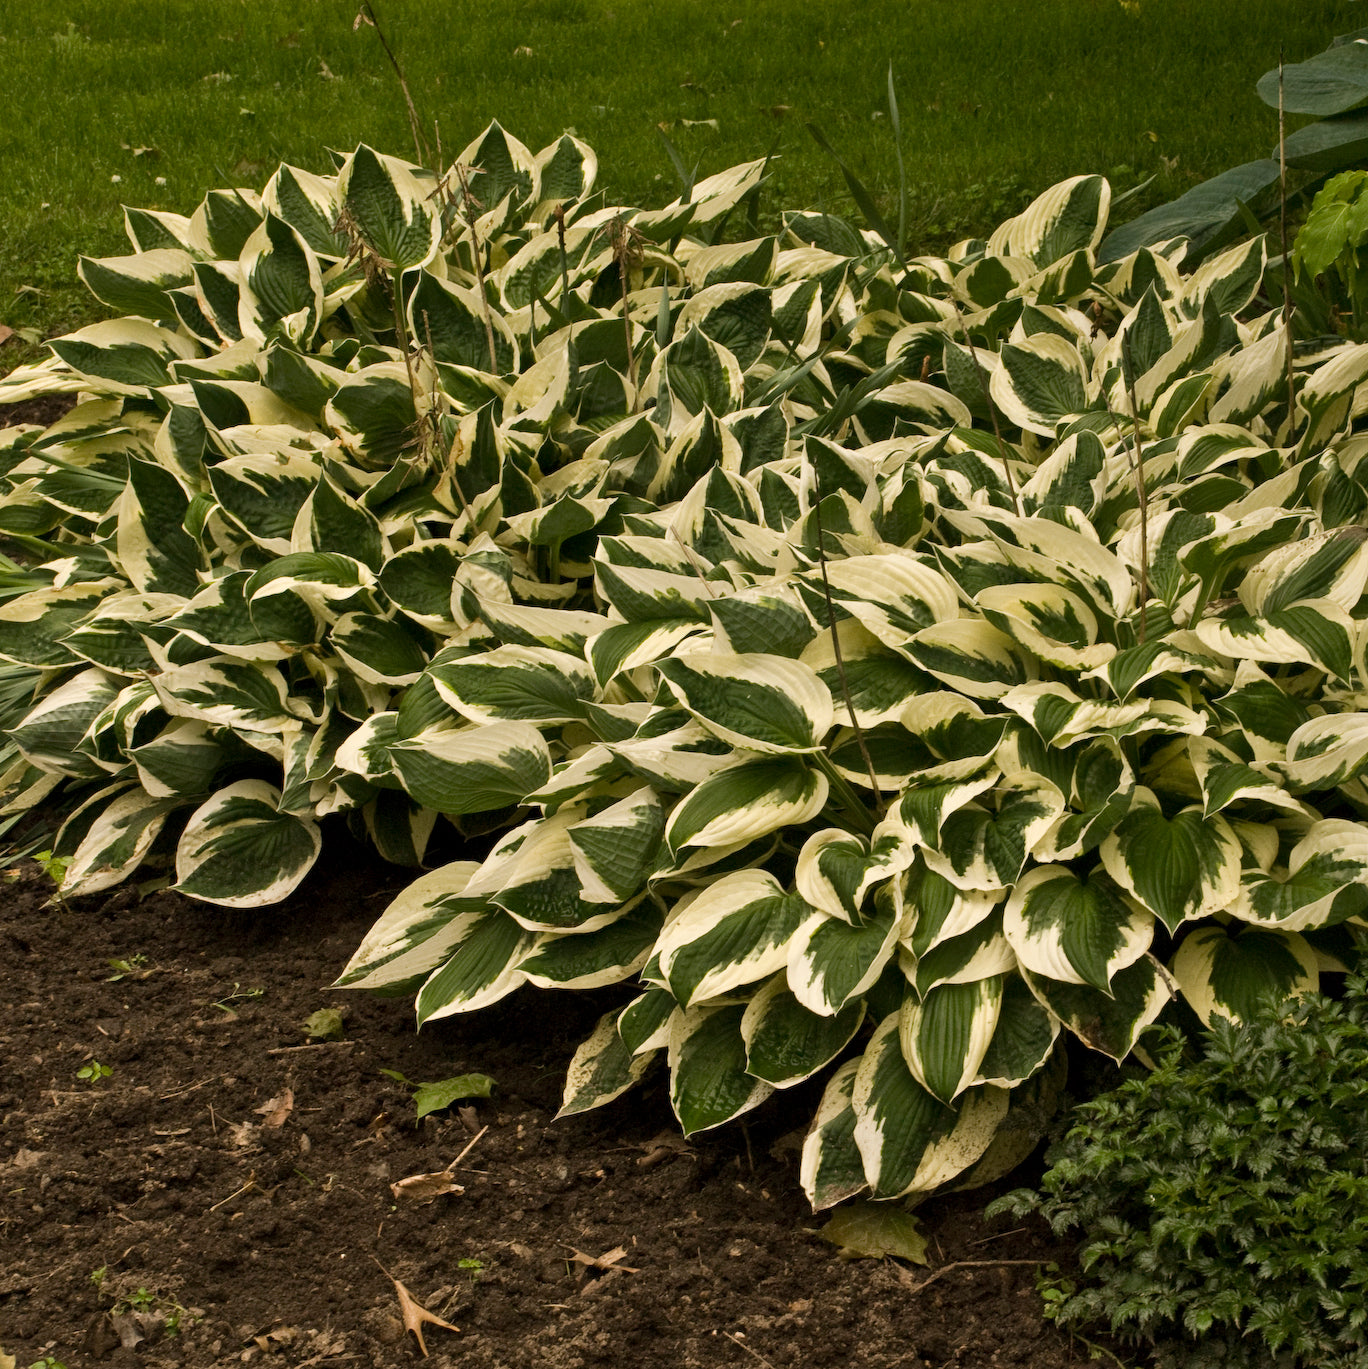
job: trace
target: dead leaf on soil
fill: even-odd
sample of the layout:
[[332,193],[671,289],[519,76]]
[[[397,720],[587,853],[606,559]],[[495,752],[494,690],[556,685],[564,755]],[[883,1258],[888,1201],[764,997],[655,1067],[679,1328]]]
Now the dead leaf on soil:
[[283,1125],[293,1111],[294,1097],[292,1090],[287,1088],[281,1094],[254,1110],[255,1114],[263,1117],[262,1126],[266,1128],[278,1128]]
[[[44,1153],[20,1147],[10,1161],[7,1167],[17,1171],[21,1171],[36,1168],[42,1159]],[[1,1364],[0,1369],[4,1369]]]
[[0,1369],[16,1369],[16,1361],[15,1357],[0,1350]]
[[[15,330],[0,323],[0,345],[2,345],[15,335]],[[0,1359],[0,1369],[3,1369],[3,1359]]]
[[639,1269],[623,1265],[620,1263],[628,1254],[626,1247],[618,1246],[600,1256],[594,1257],[570,1246],[572,1252],[570,1263],[581,1265],[586,1270],[595,1270],[603,1272],[618,1270],[628,1273],[638,1273]]
[[417,1202],[429,1202],[448,1194],[463,1194],[464,1187],[455,1182],[452,1169],[445,1170],[413,1175],[390,1185],[391,1192],[395,1198]]
[[663,1131],[641,1146],[646,1153],[638,1158],[636,1162],[637,1166],[646,1169],[652,1168],[674,1155],[689,1153],[690,1147],[683,1137],[675,1133]]
[[132,1349],[145,1340],[149,1340],[155,1332],[161,1331],[165,1324],[165,1319],[161,1314],[154,1312],[131,1311],[120,1315],[110,1315],[109,1320],[119,1339],[120,1346],[127,1350]]
[[402,1319],[405,1329],[414,1334],[423,1357],[428,1356],[422,1329],[425,1324],[433,1325],[459,1334],[459,1328],[430,1312],[414,1299],[403,1283],[379,1266],[393,1284],[398,1300]]
[[818,1233],[820,1238],[837,1246],[840,1258],[847,1259],[895,1257],[926,1266],[926,1238],[916,1217],[911,1213],[882,1203],[862,1202],[840,1209]]
[[278,1347],[291,1345],[304,1334],[299,1328],[292,1326],[278,1326],[263,1334],[259,1334],[251,1337],[263,1352],[271,1353]]
[[88,1324],[81,1347],[83,1351],[97,1360],[102,1360],[120,1345],[119,1337],[111,1323],[107,1313],[99,1312]]
[[227,1123],[230,1134],[230,1147],[236,1149],[244,1149],[254,1144],[256,1133],[261,1129],[256,1125],[246,1121],[241,1123]]
[[344,1034],[344,1020],[342,1011],[335,1008],[323,1008],[312,1013],[303,1024],[304,1033],[311,1039],[323,1041],[330,1040],[340,1040]]

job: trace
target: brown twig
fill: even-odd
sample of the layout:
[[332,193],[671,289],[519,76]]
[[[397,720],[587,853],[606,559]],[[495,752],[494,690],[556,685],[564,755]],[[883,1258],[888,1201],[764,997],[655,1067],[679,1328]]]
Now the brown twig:
[[273,1056],[282,1054],[331,1048],[350,1047],[358,1044],[354,1039],[344,1041],[329,1041],[286,1047],[270,1048],[265,1053]]
[[724,1331],[724,1335],[731,1340],[740,1348],[768,1369],[775,1369],[771,1362],[750,1347],[738,1336],[729,1331]]
[[454,1170],[469,1153],[488,1130],[490,1126],[486,1124],[475,1135],[466,1146],[446,1168],[448,1172]]
[[214,1212],[236,1198],[256,1188],[254,1172],[252,1173],[245,1184],[237,1190],[209,1208],[207,1212]]
[[359,11],[353,25],[353,32],[364,22],[373,28],[398,78],[406,106],[417,157],[420,164],[426,164],[428,160],[428,149],[421,136],[418,117],[404,72],[379,23],[370,0],[362,0]]
[[1143,468],[1143,453],[1140,436],[1140,423],[1134,383],[1134,371],[1130,348],[1128,332],[1122,334],[1121,343],[1122,367],[1131,412],[1134,452],[1132,467],[1136,480],[1140,525],[1140,611],[1138,627],[1139,642],[1143,644],[1146,639],[1146,609],[1149,597],[1148,568],[1147,491]]
[[1038,1267],[1048,1262],[1038,1259],[1002,1259],[998,1260],[962,1260],[943,1265],[924,1280],[908,1287],[909,1294],[919,1293],[948,1273],[961,1269],[1018,1266],[1033,1266]]
[[220,1075],[210,1077],[196,1083],[173,1091],[160,1097],[161,1102],[196,1090],[224,1076]]
[[1022,517],[1022,509],[1002,435],[996,408],[992,402],[985,373],[977,357],[962,314],[956,309],[956,317],[959,324],[962,337],[978,378],[984,402],[988,410],[998,447],[1001,461],[1016,514]]

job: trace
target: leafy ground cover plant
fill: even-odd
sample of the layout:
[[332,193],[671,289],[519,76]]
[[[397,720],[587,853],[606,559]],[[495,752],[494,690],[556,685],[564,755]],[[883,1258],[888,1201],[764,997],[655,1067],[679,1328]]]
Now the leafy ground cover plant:
[[123,316],[54,341],[52,358],[0,381],[0,401],[65,390],[80,401],[59,423],[0,437],[0,525],[15,547],[0,612],[8,812],[65,805],[54,849],[70,895],[114,886],[147,859],[173,859],[181,892],[232,907],[271,903],[298,885],[331,828],[369,838],[388,860],[421,865],[439,823],[493,837],[487,856],[427,870],[386,911],[337,982],[416,998],[419,1023],[490,1004],[525,983],[572,990],[637,980],[638,996],[603,1019],[570,1067],[566,1112],[619,1097],[663,1054],[683,1129],[718,1126],[818,1072],[829,1080],[804,1152],[803,1183],[817,1208],[861,1192],[893,1199],[999,1175],[1032,1147],[1059,1083],[1062,1032],[1120,1060],[1178,990],[1204,1019],[1317,986],[1368,903],[1364,590],[1368,577],[1368,439],[1356,433],[1368,346],[1303,337],[1289,393],[1285,324],[1260,293],[1268,250],[1255,238],[1184,272],[1184,238],[1099,263],[1111,189],[1101,176],[1076,176],[945,258],[914,257],[830,214],[788,211],[774,236],[754,228],[764,161],[710,176],[658,211],[605,205],[591,150],[569,134],[535,155],[494,124],[440,176],[360,146],[327,178],[282,165],[262,191],[215,190],[191,217],[128,210],[133,256],[82,262],[83,279]]
[[1358,1367],[1368,1354],[1363,1289],[1368,1279],[1368,1247],[1362,1222],[1345,1218],[1361,1211],[1367,1189],[1368,1126],[1363,1106],[1368,1050],[1368,1002],[1362,977],[1350,979],[1343,1002],[1309,994],[1293,1005],[1264,1005],[1242,1023],[1218,1016],[1197,1059],[1170,1027],[1153,1071],[1077,1108],[1072,1130],[1052,1151],[1040,1193],[1022,1189],[991,1204],[989,1212],[1040,1210],[1058,1232],[1079,1231],[1082,1279],[1056,1292],[1052,1315],[1063,1324],[1086,1329],[1101,1324],[1130,1341],[1154,1344],[1158,1363],[1188,1369],[1211,1365]]

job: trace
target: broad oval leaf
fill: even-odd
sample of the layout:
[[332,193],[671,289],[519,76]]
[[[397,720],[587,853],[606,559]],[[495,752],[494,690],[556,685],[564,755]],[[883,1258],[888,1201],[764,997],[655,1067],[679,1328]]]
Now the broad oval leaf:
[[258,907],[281,901],[299,884],[315,861],[321,848],[321,836],[315,823],[278,810],[281,791],[261,780],[243,780],[222,789],[192,814],[176,850],[176,890],[194,898],[231,907]]

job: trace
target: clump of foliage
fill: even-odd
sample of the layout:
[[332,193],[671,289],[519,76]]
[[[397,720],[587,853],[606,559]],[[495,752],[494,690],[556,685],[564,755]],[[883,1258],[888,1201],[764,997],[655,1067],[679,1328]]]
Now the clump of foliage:
[[619,1097],[663,1054],[677,1116],[688,1133],[722,1124],[819,1071],[829,1078],[803,1157],[812,1203],[910,1196],[998,1175],[1032,1146],[1057,1088],[1064,1032],[1119,1060],[1179,989],[1204,1018],[1314,987],[1368,901],[1368,665],[1368,435],[1357,432],[1368,347],[1301,337],[1288,382],[1286,325],[1261,292],[1268,251],[1261,237],[1206,258],[1184,237],[1103,259],[1111,189],[1101,176],[1076,176],[947,257],[904,258],[900,242],[823,213],[788,212],[769,237],[755,229],[762,161],[710,176],[658,211],[604,205],[591,150],[569,135],[535,155],[494,124],[440,175],[359,147],[328,177],[283,165],[262,191],[213,191],[192,217],[127,210],[134,256],[81,263],[84,279],[121,317],[52,342],[53,358],[0,382],[0,401],[56,390],[80,397],[64,420],[0,435],[0,526],[14,545],[0,617],[9,812],[66,805],[54,846],[68,895],[111,887],[149,858],[173,859],[181,892],[234,907],[283,899],[318,857],[325,825],[368,837],[389,860],[422,865],[438,826],[495,835],[485,859],[448,862],[419,876],[367,935],[338,984],[415,995],[419,1023],[487,1006],[526,983],[568,990],[638,980],[636,997],[604,1017],[569,1069],[567,1113]]
[[1215,1018],[1200,1056],[1193,1058],[1174,1029],[1163,1027],[1157,1069],[1075,1109],[1075,1125],[1051,1151],[1041,1193],[1020,1190],[991,1204],[989,1212],[1040,1210],[1058,1233],[1079,1231],[1083,1277],[1050,1306],[1057,1321],[1080,1330],[1102,1325],[1134,1342],[1155,1342],[1158,1362],[1180,1369],[1209,1365],[1297,1366],[1349,1369],[1368,1360],[1368,1231],[1356,1217],[1368,1201],[1368,984],[1353,976],[1342,1002],[1311,994],[1290,1005],[1266,1005],[1244,1022]]

